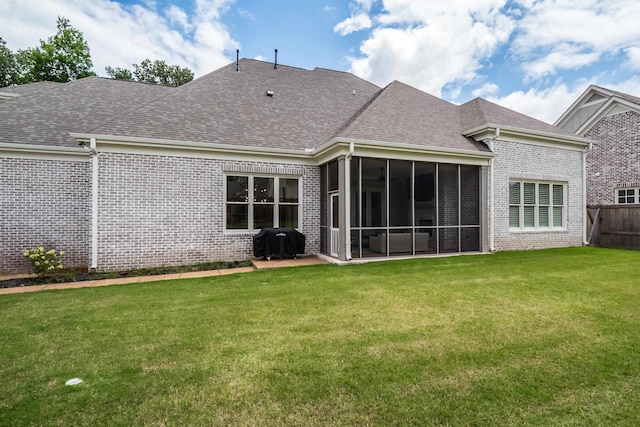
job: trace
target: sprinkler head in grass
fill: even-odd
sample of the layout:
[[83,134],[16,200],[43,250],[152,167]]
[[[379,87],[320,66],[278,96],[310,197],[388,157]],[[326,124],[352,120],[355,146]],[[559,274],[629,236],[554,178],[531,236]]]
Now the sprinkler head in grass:
[[78,378],[72,378],[65,382],[65,385],[70,386],[74,386],[82,383],[83,381],[82,379]]

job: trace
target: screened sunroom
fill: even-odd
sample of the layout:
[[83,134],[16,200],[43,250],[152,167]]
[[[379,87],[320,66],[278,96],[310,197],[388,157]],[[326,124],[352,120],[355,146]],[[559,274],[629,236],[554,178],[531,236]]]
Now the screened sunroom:
[[353,156],[350,160],[343,158],[321,165],[321,253],[341,259],[354,259],[470,252],[483,251],[485,212],[483,194],[483,166],[420,161],[385,159]]

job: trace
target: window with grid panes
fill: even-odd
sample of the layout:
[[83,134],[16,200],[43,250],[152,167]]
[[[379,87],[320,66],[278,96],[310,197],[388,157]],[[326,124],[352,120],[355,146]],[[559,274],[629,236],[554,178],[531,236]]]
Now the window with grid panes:
[[565,190],[566,184],[558,183],[517,180],[510,180],[509,185],[509,229],[560,229],[565,228]]
[[640,188],[617,188],[616,191],[616,204],[635,204],[640,203]]
[[255,231],[267,227],[280,227],[297,228],[299,224],[299,179],[295,178],[246,175],[242,176],[234,175],[226,176],[225,230],[238,230]]

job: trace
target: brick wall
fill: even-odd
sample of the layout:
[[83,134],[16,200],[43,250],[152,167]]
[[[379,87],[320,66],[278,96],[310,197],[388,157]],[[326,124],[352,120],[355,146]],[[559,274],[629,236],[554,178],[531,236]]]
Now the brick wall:
[[[495,180],[494,197],[495,229],[494,234],[495,246],[497,250],[539,249],[546,248],[576,246],[582,245],[583,237],[584,211],[582,188],[582,152],[498,140],[493,144],[496,155],[494,159]],[[510,178],[519,178],[565,182],[567,183],[567,230],[557,231],[509,231],[509,192],[508,183]]]
[[190,264],[209,261],[246,259],[252,256],[252,233],[225,233],[223,221],[224,201],[224,172],[242,172],[276,174],[295,174],[300,176],[303,193],[301,204],[303,215],[302,232],[307,236],[306,253],[317,253],[319,248],[319,169],[312,166],[294,166],[190,158],[102,153],[99,162],[99,242],[98,267],[102,270],[125,269],[135,267]]
[[594,144],[592,150],[587,156],[587,204],[615,204],[615,187],[640,187],[640,115],[635,112],[627,112],[603,118],[586,133],[585,137],[598,142],[598,144]]
[[0,272],[31,272],[31,266],[21,254],[26,249],[41,246],[66,251],[62,260],[64,267],[88,268],[90,256],[91,186],[90,162],[81,162],[4,158],[0,158]]

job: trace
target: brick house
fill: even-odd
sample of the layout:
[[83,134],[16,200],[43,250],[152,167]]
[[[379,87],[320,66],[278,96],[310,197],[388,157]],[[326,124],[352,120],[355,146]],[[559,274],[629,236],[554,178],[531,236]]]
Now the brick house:
[[584,166],[589,140],[479,98],[458,106],[396,81],[382,88],[348,73],[322,69],[307,70],[243,58],[179,88],[172,88],[92,77],[64,84],[44,83],[0,89],[0,225],[0,271],[20,271],[29,267],[20,255],[24,249],[41,245],[66,250],[65,265],[105,270],[249,258],[252,250],[252,237],[263,227],[295,227],[307,236],[306,252],[339,260],[574,246],[584,242]]
[[640,203],[640,98],[631,95],[592,85],[570,106],[556,122],[556,126],[574,134],[595,141],[586,158],[587,205],[636,204]]

